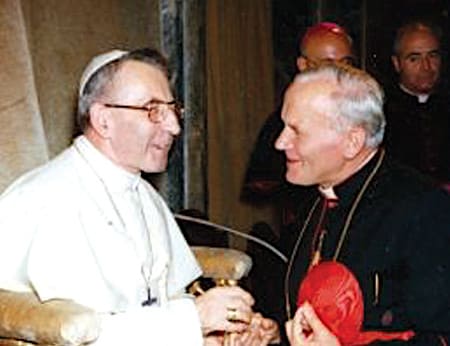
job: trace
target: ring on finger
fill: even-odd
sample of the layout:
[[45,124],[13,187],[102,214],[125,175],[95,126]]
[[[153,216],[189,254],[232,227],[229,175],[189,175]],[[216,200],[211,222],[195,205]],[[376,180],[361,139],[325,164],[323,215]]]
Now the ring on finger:
[[226,318],[228,321],[233,322],[239,321],[238,316],[238,312],[236,308],[227,308],[227,313]]

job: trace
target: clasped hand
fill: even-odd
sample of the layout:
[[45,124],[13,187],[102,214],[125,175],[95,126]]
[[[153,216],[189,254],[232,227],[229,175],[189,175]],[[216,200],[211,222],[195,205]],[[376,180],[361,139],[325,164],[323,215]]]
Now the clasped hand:
[[[279,340],[279,332],[277,324],[273,321],[263,317],[261,314],[252,312],[253,298],[249,293],[238,287],[216,287],[209,290],[204,294],[196,298],[196,303],[205,340],[205,345],[223,345],[224,336],[232,332],[232,345],[237,346],[262,346]],[[226,332],[218,334],[213,332]]]
[[340,343],[336,336],[325,326],[315,312],[312,306],[307,302],[298,308],[293,319],[286,322],[286,332],[291,346],[340,346]]

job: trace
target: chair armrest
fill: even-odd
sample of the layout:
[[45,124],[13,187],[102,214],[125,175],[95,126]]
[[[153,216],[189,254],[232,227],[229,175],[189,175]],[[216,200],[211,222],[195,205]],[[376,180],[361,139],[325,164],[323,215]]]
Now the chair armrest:
[[252,266],[252,259],[244,252],[238,250],[226,248],[221,248],[198,246],[190,246],[193,252],[202,269],[204,277],[218,280],[220,279],[236,281],[240,280],[248,274]]
[[[44,302],[39,301],[35,294],[30,292],[16,292],[0,289],[0,338],[27,341],[39,344],[62,345],[78,345],[93,341],[98,337],[100,329],[100,320],[95,311],[69,300],[61,300],[57,299]],[[9,340],[0,340],[0,345],[27,345],[27,343],[3,343]]]

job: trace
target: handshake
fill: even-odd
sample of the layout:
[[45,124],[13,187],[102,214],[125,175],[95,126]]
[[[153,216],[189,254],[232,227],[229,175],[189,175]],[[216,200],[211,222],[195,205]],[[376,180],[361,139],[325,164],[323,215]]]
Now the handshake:
[[232,287],[216,287],[209,290],[196,298],[196,304],[199,315],[203,333],[205,337],[205,345],[210,346],[218,345],[237,346],[245,346],[256,345],[261,346],[279,342],[279,331],[277,323],[270,319],[265,318],[259,313],[252,312],[252,306],[254,301],[250,294],[236,286]]
[[199,285],[194,284],[193,293],[197,293],[196,304],[206,345],[210,346],[217,345],[237,346],[264,345],[279,342],[279,330],[276,321],[265,318],[260,314],[252,311],[254,300],[250,294],[237,286],[237,282],[248,273],[252,264],[250,257],[239,251],[231,249],[202,247],[191,247],[202,268],[204,277],[213,279],[218,286],[204,292]]

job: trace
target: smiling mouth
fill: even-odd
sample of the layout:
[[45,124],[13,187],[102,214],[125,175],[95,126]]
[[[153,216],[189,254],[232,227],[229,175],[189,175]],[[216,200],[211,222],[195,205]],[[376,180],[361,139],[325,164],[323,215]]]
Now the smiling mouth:
[[289,162],[294,162],[299,160],[297,159],[296,159],[286,156],[286,161]]
[[287,160],[286,164],[286,168],[289,169],[306,169],[306,163],[304,160],[300,159],[296,159],[294,160]]
[[170,143],[169,145],[154,145],[153,147],[157,150],[161,152],[165,152],[165,153],[169,151],[171,147]]
[[161,150],[168,150],[172,147],[173,141],[169,140],[166,141],[152,144],[154,145],[153,146]]

